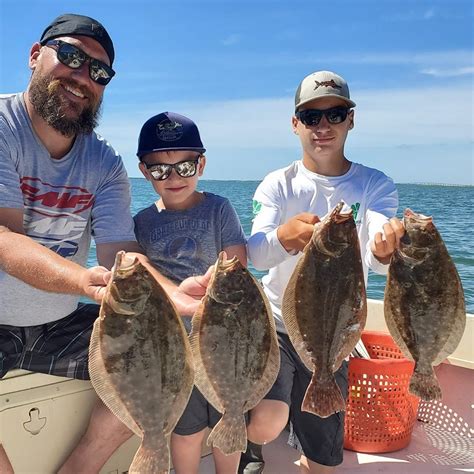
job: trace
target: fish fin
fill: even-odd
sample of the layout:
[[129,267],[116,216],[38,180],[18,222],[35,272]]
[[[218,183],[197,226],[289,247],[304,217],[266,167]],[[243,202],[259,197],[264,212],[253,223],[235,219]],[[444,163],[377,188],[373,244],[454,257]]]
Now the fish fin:
[[296,298],[295,294],[296,290],[297,282],[300,277],[301,270],[306,265],[307,255],[306,253],[301,257],[300,257],[290,278],[283,296],[282,307],[282,318],[289,337],[291,342],[299,356],[309,371],[314,372],[314,364],[309,353],[306,349],[306,344],[303,338],[298,324],[294,302]]
[[345,401],[333,375],[331,374],[330,378],[323,381],[317,379],[314,373],[311,381],[307,389],[302,403],[301,410],[307,412],[312,413],[322,418],[328,417],[337,412],[345,410]]
[[409,388],[409,392],[419,397],[425,401],[441,400],[442,396],[442,392],[435,374],[431,366],[430,373],[420,373],[416,366],[414,372],[410,380]]
[[143,474],[147,473],[154,474],[168,474],[170,469],[170,462],[169,435],[158,438],[150,439],[153,437],[145,435],[133,459],[128,472],[130,474]]
[[192,318],[192,330],[190,336],[190,341],[194,363],[195,376],[194,383],[208,402],[212,404],[216,410],[223,414],[224,408],[220,400],[213,387],[205,369],[201,356],[200,343],[199,336],[202,319],[202,316],[206,299],[205,298]]
[[97,318],[94,324],[89,347],[89,368],[90,380],[98,396],[116,417],[138,436],[142,437],[143,433],[131,416],[125,406],[120,400],[115,389],[109,379],[104,363],[100,347],[100,318]]
[[224,413],[220,420],[211,432],[207,440],[207,445],[219,448],[226,456],[236,452],[245,452],[247,448],[247,434],[244,414],[239,414],[234,416]]
[[390,266],[386,284],[384,298],[384,316],[386,324],[390,334],[404,356],[409,360],[414,361],[413,357],[408,347],[403,338],[397,323],[397,321],[403,321],[400,311],[401,305],[397,293],[394,289],[392,276]]
[[335,349],[335,356],[332,371],[335,372],[339,369],[343,362],[352,352],[360,340],[362,332],[365,327],[367,316],[367,302],[365,286],[363,278],[361,282],[362,287],[360,293],[360,299],[356,308],[356,302],[354,302],[354,317],[350,320],[343,321],[345,328],[336,329],[335,334],[341,334],[337,341],[334,341]]
[[252,393],[249,399],[245,404],[244,411],[247,411],[255,407],[268,392],[273,385],[278,375],[280,367],[280,352],[276,329],[275,320],[267,297],[261,285],[253,275],[249,273],[249,275],[253,280],[265,304],[266,314],[270,327],[270,335],[271,341],[268,358],[266,364],[265,369],[259,382]]
[[464,333],[467,318],[466,314],[465,305],[464,294],[460,278],[454,265],[452,271],[458,282],[457,288],[458,290],[458,296],[455,303],[456,309],[453,308],[453,313],[452,326],[447,340],[442,349],[433,363],[433,367],[438,365],[456,350]]

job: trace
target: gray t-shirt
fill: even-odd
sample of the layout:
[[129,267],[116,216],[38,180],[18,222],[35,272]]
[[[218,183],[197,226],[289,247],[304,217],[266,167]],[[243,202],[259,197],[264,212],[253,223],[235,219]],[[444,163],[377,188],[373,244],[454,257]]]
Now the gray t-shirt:
[[210,265],[214,264],[220,251],[227,247],[235,245],[245,245],[246,239],[238,217],[228,199],[211,193],[206,192],[202,201],[194,207],[184,210],[159,210],[155,204],[141,211],[134,217],[135,223],[135,231],[137,239],[146,254],[165,276],[177,283],[190,276],[204,274]]
[[[108,243],[135,240],[130,209],[130,185],[121,158],[104,139],[94,133],[77,137],[70,152],[60,160],[53,159],[35,133],[25,107],[23,94],[0,96],[0,208],[16,208],[24,210],[24,227],[27,235],[60,255],[81,265],[86,265],[91,237],[98,243]],[[63,318],[77,308],[79,296],[49,293],[38,290],[0,271],[0,324],[19,326],[37,325]]]

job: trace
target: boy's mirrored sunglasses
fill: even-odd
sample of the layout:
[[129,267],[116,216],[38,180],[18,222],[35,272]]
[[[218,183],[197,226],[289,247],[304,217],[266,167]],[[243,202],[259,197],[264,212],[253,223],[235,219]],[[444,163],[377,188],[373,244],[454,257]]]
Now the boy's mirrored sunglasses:
[[158,180],[159,181],[167,179],[170,175],[173,168],[180,177],[187,178],[194,176],[197,172],[199,159],[200,159],[201,155],[199,155],[194,159],[186,160],[173,164],[166,164],[162,163],[154,164],[148,164],[143,162],[145,166],[150,173],[154,180]]
[[58,60],[63,64],[73,69],[78,69],[87,61],[89,61],[89,74],[91,79],[95,82],[103,86],[107,85],[115,74],[115,71],[105,63],[89,56],[85,52],[69,43],[59,40],[49,40],[45,45],[57,50],[56,51]]
[[344,122],[347,116],[350,109],[346,107],[342,106],[338,106],[327,109],[322,110],[316,109],[307,109],[296,112],[296,116],[304,125],[311,126],[315,126],[319,124],[323,116],[324,115],[330,124],[338,124]]

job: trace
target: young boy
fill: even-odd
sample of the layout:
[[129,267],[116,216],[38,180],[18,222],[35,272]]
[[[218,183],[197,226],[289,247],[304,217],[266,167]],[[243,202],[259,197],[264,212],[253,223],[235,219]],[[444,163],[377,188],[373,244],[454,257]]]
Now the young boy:
[[[190,276],[204,274],[210,265],[214,264],[220,251],[226,251],[228,259],[236,255],[243,264],[247,265],[246,239],[237,215],[227,198],[196,190],[198,179],[203,173],[206,161],[205,152],[197,126],[188,118],[175,113],[163,112],[149,119],[141,129],[137,154],[140,160],[139,168],[147,180],[151,182],[160,199],[134,216],[136,237],[149,259],[172,281],[178,283]],[[176,474],[198,474],[202,442],[208,428],[216,425],[221,416],[205,399],[195,386],[187,406],[171,437],[171,455]],[[213,452],[217,473],[227,474],[236,472],[241,453],[226,456],[218,449],[214,447]],[[191,329],[190,318],[184,318],[187,331]]]
[[[343,78],[331,72],[319,71],[304,78],[295,93],[295,113],[292,119],[293,132],[299,137],[302,149],[302,159],[294,162],[287,167],[269,174],[258,187],[254,196],[255,219],[248,245],[249,256],[256,269],[269,271],[262,281],[276,320],[281,356],[281,368],[276,383],[261,403],[251,411],[248,432],[250,450],[243,455],[239,472],[250,473],[262,472],[263,461],[257,447],[276,438],[290,419],[293,432],[298,439],[303,453],[300,462],[300,473],[331,473],[335,466],[342,462],[344,425],[344,412],[325,418],[301,411],[301,403],[311,376],[289,341],[281,316],[281,308],[283,293],[301,252],[310,239],[315,224],[342,200],[352,209],[358,232],[366,281],[368,268],[380,273],[386,273],[389,259],[404,232],[402,224],[394,217],[398,206],[397,192],[392,180],[381,172],[350,161],[344,156],[344,146],[348,133],[354,126],[354,103],[350,98],[348,86]],[[343,364],[335,376],[343,394],[347,395],[347,362]]]

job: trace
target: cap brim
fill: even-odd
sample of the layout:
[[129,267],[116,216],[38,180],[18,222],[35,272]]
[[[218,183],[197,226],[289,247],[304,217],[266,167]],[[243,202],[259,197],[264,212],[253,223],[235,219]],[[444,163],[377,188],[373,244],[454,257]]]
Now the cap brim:
[[205,148],[193,147],[171,147],[167,148],[160,148],[142,151],[140,153],[136,153],[138,157],[141,157],[147,154],[155,152],[168,151],[196,151],[200,153],[205,153],[206,149]]
[[295,111],[297,111],[299,107],[300,107],[305,104],[316,100],[325,98],[330,97],[336,98],[341,100],[345,102],[349,107],[356,107],[356,103],[351,100],[336,94],[325,94],[327,95],[322,95],[318,97],[316,97],[310,98],[301,102],[296,106],[295,107]]

